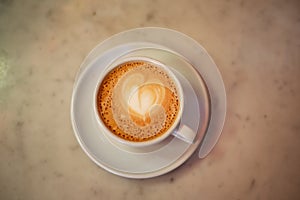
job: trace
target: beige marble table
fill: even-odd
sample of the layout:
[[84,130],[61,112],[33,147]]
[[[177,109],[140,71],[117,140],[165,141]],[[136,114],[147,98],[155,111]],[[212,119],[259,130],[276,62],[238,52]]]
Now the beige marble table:
[[[37,200],[58,199],[226,199],[234,200],[251,199],[263,200],[270,199],[300,199],[300,193],[300,61],[300,2],[296,0],[253,0],[172,1],[106,0],[92,1],[68,0],[62,1],[0,0],[0,195],[0,199],[6,200],[15,199]],[[171,28],[188,34],[204,46],[218,65],[224,80],[228,97],[228,113],[222,136],[213,151],[204,159],[198,160],[196,152],[189,160],[176,170],[156,178],[141,180],[126,179],[109,173],[95,165],[85,154],[79,146],[74,136],[70,120],[70,104],[73,84],[78,67],[88,52],[97,44],[113,34],[129,29],[143,26],[157,26]]]

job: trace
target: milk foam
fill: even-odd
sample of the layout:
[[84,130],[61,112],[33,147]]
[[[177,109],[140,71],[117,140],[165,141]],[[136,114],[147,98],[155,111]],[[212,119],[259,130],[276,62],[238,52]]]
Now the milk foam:
[[140,115],[141,118],[146,119],[147,115],[149,115],[150,112],[153,107],[157,105],[161,106],[162,102],[165,97],[165,89],[163,85],[152,83],[144,83],[146,84],[137,87],[131,95],[130,95],[127,103],[128,107],[129,113]]
[[173,123],[179,111],[179,104],[176,87],[174,83],[167,73],[162,69],[153,64],[142,61],[135,61],[121,65],[107,75],[100,87],[98,95],[98,110],[101,117],[108,128],[117,135],[125,139],[135,141],[143,141],[152,139],[164,133]]

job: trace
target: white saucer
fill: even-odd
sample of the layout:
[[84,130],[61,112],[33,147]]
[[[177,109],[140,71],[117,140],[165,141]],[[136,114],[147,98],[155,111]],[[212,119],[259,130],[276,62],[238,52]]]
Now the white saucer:
[[[220,119],[225,116],[225,108],[221,113],[221,118],[215,116],[213,112],[217,108],[213,102],[222,100],[225,104],[225,98],[222,99],[213,94],[222,87],[212,87],[208,85],[201,71],[195,65],[197,60],[190,60],[187,55],[188,51],[184,54],[177,49],[188,50],[183,46],[179,48],[183,41],[188,39],[193,45],[187,48],[194,48],[192,54],[201,47],[188,37],[172,30],[156,28],[144,28],[142,29],[136,29],[118,34],[110,38],[99,45],[92,51],[82,64],[76,79],[73,92],[71,107],[71,118],[73,127],[76,137],[85,153],[98,165],[112,173],[125,177],[132,178],[148,178],[158,176],[166,173],[178,167],[190,157],[200,144],[204,145],[205,140],[211,140],[216,137],[216,134],[209,134],[214,136],[208,136],[209,130],[216,130],[216,126],[211,128],[212,119],[214,125],[217,121],[220,125]],[[187,125],[197,133],[194,143],[190,145],[172,136],[162,143],[151,147],[143,148],[131,148],[117,144],[107,139],[103,134],[96,121],[93,110],[93,92],[98,80],[98,76],[104,69],[107,66],[121,56],[145,55],[146,54],[155,59],[159,59],[171,68],[176,75],[183,86],[185,102],[183,115],[181,122]],[[206,53],[206,56],[210,61],[209,65],[213,64],[213,70],[207,70],[211,72],[217,71],[217,80],[221,80],[221,86],[224,86],[216,67],[205,51],[201,53]],[[204,149],[204,154],[210,151],[214,144],[210,143],[209,148]],[[222,95],[225,97],[225,91]],[[221,125],[223,127],[224,120]],[[219,130],[217,138],[220,134]]]

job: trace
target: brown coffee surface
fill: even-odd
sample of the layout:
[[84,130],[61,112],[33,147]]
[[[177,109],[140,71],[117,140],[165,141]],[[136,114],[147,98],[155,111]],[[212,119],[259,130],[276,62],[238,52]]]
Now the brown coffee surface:
[[137,61],[129,61],[121,64],[116,67],[107,74],[100,85],[97,95],[97,105],[98,113],[107,128],[116,135],[126,140],[138,142],[151,140],[165,133],[173,124],[178,114],[180,106],[177,89],[173,80],[163,68],[157,66],[153,63],[149,62],[136,60]]

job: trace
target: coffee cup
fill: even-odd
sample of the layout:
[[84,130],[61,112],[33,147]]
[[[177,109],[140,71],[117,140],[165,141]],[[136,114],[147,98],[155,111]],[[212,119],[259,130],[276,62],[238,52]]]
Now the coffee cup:
[[146,57],[128,57],[121,58],[111,64],[99,75],[99,79],[94,94],[94,111],[97,122],[105,136],[110,139],[132,147],[143,147],[153,145],[161,142],[171,135],[176,137],[187,143],[193,143],[196,133],[187,126],[179,122],[183,113],[184,101],[184,95],[182,87],[176,76],[169,67],[157,60]]

